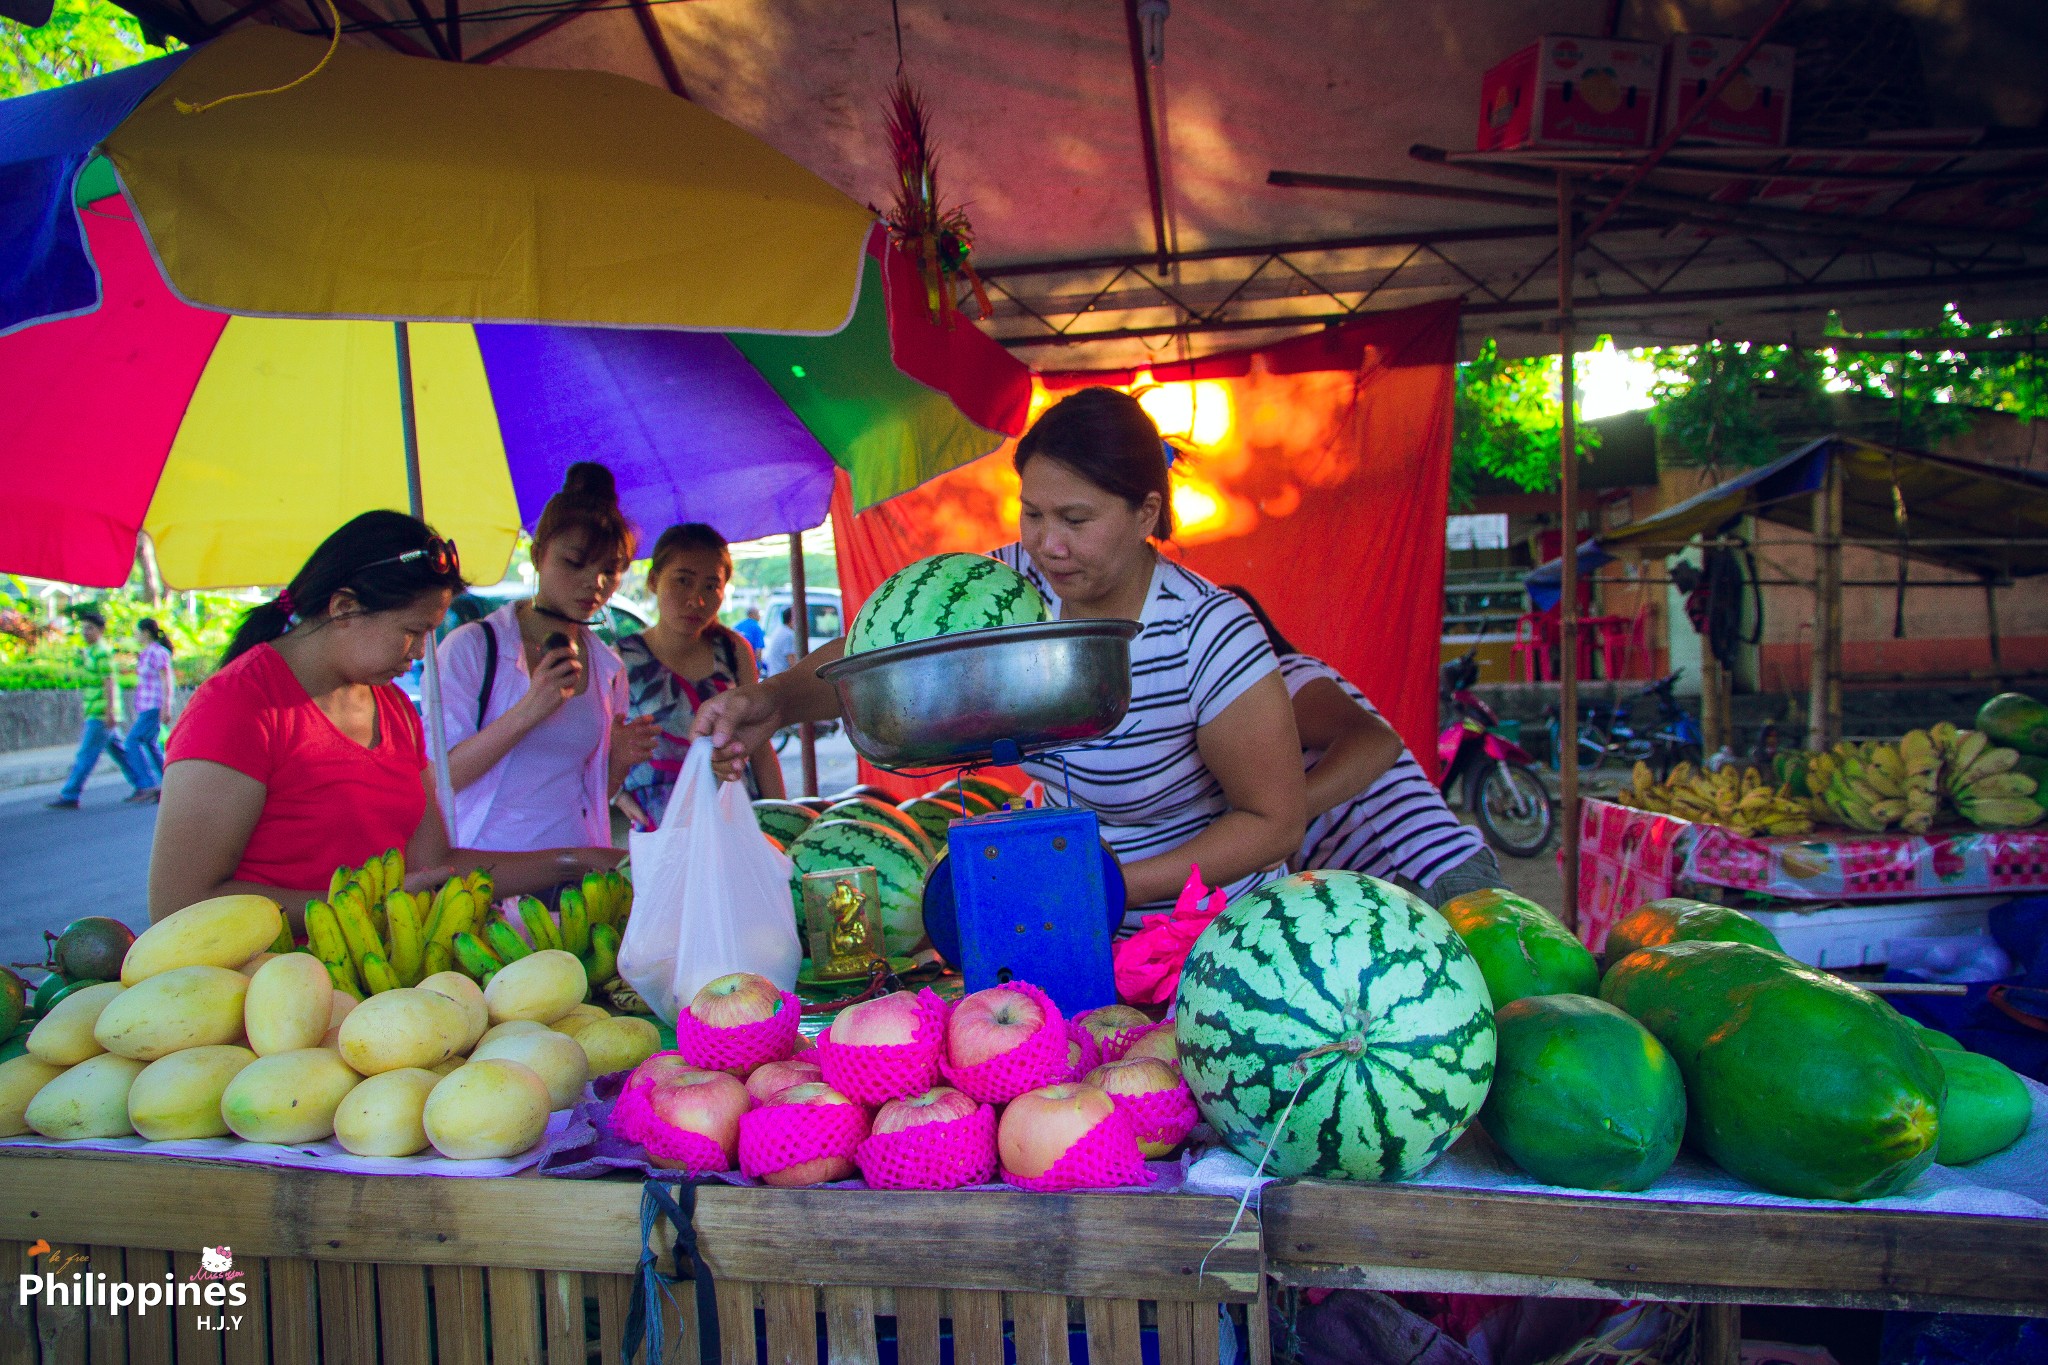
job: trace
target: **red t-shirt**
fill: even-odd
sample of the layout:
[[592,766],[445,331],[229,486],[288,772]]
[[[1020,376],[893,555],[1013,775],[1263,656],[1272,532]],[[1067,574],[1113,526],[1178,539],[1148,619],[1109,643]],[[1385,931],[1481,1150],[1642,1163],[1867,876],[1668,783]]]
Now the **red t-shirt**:
[[390,685],[375,687],[379,740],[369,749],[346,737],[315,704],[277,650],[267,644],[253,648],[204,682],[193,694],[171,734],[166,763],[197,759],[221,763],[266,785],[265,803],[234,873],[234,878],[291,889],[325,890],[335,867],[359,865],[390,847],[406,848],[426,811],[421,775],[426,763],[421,720],[402,690]]

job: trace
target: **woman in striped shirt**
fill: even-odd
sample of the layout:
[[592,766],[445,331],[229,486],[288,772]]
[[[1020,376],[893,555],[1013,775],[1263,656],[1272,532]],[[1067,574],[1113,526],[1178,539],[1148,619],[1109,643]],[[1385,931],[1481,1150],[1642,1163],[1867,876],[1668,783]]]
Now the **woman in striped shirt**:
[[1291,865],[1297,870],[1321,868],[1345,869],[1395,881],[1437,907],[1470,890],[1508,886],[1480,831],[1459,821],[1401,739],[1362,692],[1328,664],[1295,649],[1248,590],[1233,585],[1226,590],[1241,598],[1261,623],[1291,696],[1307,769],[1308,829]]
[[[1056,619],[1122,618],[1144,627],[1131,645],[1132,701],[1125,719],[1103,740],[1023,766],[1046,784],[1048,799],[1093,809],[1126,877],[1129,926],[1144,912],[1168,909],[1195,865],[1207,881],[1237,895],[1278,872],[1299,846],[1307,815],[1293,713],[1272,652],[1250,610],[1230,594],[1161,556],[1155,545],[1172,535],[1166,453],[1156,428],[1135,399],[1104,387],[1074,393],[1045,413],[1021,439],[1014,458],[1021,482],[1020,540],[993,553],[1035,584]],[[778,726],[837,714],[837,696],[816,671],[842,654],[837,640],[762,684],[726,692],[700,708],[693,733],[712,736],[725,772]]]
[[136,664],[135,718],[125,739],[138,774],[146,780],[144,786],[126,799],[131,803],[155,802],[160,799],[165,757],[158,737],[174,714],[176,690],[172,642],[154,617],[137,621],[136,639],[142,646]]

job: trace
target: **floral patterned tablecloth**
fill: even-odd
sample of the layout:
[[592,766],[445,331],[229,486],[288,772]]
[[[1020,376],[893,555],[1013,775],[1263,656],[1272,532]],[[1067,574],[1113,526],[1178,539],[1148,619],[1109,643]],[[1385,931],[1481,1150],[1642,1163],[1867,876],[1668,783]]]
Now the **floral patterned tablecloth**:
[[1579,934],[1592,950],[1600,951],[1613,924],[1644,902],[1683,893],[1680,884],[1717,886],[1758,892],[1785,900],[1852,901],[2048,890],[2048,829],[1987,831],[1965,828],[1919,835],[1855,833],[1833,830],[1802,837],[1752,838],[1721,828],[1587,798],[1580,806]]

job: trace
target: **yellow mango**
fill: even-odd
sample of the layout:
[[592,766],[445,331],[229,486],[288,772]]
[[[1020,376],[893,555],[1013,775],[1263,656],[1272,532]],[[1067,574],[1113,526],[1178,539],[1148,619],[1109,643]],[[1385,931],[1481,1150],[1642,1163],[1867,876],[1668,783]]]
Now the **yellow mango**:
[[59,1067],[74,1065],[107,1051],[94,1037],[94,1028],[103,1009],[126,989],[117,982],[108,982],[74,991],[53,1007],[34,1028],[26,1041],[27,1053],[45,1062]]
[[229,1082],[220,1102],[223,1119],[235,1134],[248,1141],[285,1144],[319,1141],[332,1135],[335,1112],[344,1098],[362,1079],[334,1051],[318,1047],[260,1057],[246,1066]]
[[430,1068],[455,1054],[458,1046],[467,1036],[468,1019],[460,1004],[444,995],[415,988],[400,988],[378,993],[352,1009],[339,1027],[339,1055],[351,1067],[365,1076],[405,1068]]
[[128,1118],[137,1135],[153,1141],[224,1136],[230,1131],[222,1115],[221,1098],[234,1077],[256,1059],[256,1054],[243,1046],[213,1045],[182,1050],[149,1063],[135,1079],[128,1095]]
[[482,989],[472,979],[457,972],[450,971],[431,974],[419,982],[418,988],[444,995],[462,1007],[469,1026],[465,1037],[456,1049],[460,1053],[466,1053],[479,1041],[490,1025],[489,1012]]
[[513,1034],[548,1031],[550,1026],[530,1020],[509,1020],[493,1025],[483,1033],[474,1046],[479,1047],[496,1039]]
[[591,1075],[598,1076],[635,1067],[660,1049],[660,1035],[653,1023],[641,1017],[621,1016],[592,1022],[572,1036],[586,1054]]
[[438,1081],[423,1110],[423,1128],[436,1151],[449,1158],[465,1160],[510,1157],[527,1151],[545,1134],[550,1106],[547,1084],[530,1067],[507,1058],[473,1060]]
[[576,1006],[568,1013],[548,1026],[554,1031],[573,1037],[590,1024],[611,1017],[608,1012],[594,1004],[584,1003]]
[[205,965],[237,970],[278,939],[283,920],[279,905],[265,896],[232,895],[213,898],[182,909],[151,925],[130,947],[122,965],[121,983],[130,986],[156,975],[182,967]]
[[587,1056],[576,1039],[545,1029],[507,1035],[488,1043],[480,1043],[471,1056],[472,1061],[502,1058],[524,1063],[540,1075],[549,1092],[551,1110],[571,1108],[580,1098],[590,1073]]
[[40,1090],[63,1073],[67,1068],[48,1063],[31,1055],[20,1055],[0,1064],[0,1137],[18,1136],[31,1131],[25,1115],[29,1105]]
[[359,1156],[404,1157],[423,1151],[429,1144],[422,1121],[426,1101],[442,1076],[429,1069],[401,1068],[368,1078],[348,1093],[334,1115],[334,1138],[348,1151]]
[[135,1132],[128,1117],[127,1100],[132,1083],[145,1067],[141,1061],[103,1053],[71,1067],[44,1085],[27,1104],[24,1115],[27,1125],[43,1136],[57,1140],[127,1136]]
[[123,991],[101,1011],[94,1025],[94,1039],[109,1052],[147,1062],[187,1048],[230,1043],[242,1037],[244,1004],[250,980],[231,968],[199,965],[176,968],[151,976]]
[[588,978],[581,961],[573,954],[560,949],[547,949],[516,960],[499,969],[484,992],[492,1021],[529,1020],[550,1025],[570,1013],[588,995]]
[[324,964],[309,953],[293,953],[274,956],[251,977],[244,1005],[244,1022],[250,1046],[258,1056],[318,1046],[332,1020],[335,992]]

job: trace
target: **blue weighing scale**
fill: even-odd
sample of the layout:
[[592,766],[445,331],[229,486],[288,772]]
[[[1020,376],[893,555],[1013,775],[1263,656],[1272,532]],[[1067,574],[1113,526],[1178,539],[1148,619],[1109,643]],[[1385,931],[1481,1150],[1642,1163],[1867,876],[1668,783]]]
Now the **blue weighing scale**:
[[1116,1001],[1110,944],[1125,912],[1126,888],[1119,865],[1101,840],[1095,812],[1068,807],[1006,810],[950,824],[946,850],[928,872],[923,895],[924,925],[936,950],[962,973],[967,990],[974,991],[1015,979],[1044,989],[1067,1017]]
[[[1130,698],[1129,644],[1142,628],[1132,620],[1077,620],[998,627],[889,646],[828,664],[819,674],[838,690],[850,740],[863,757],[888,771],[925,772],[992,763],[1000,767],[1087,744],[1109,733],[1126,714]],[[1125,911],[1126,887],[1120,868],[1102,841],[1097,816],[1067,805],[1005,810],[950,823],[946,849],[927,873],[922,902],[925,928],[939,954],[960,971],[970,992],[1019,979],[1043,989],[1068,1017],[1116,1001],[1110,943]]]

